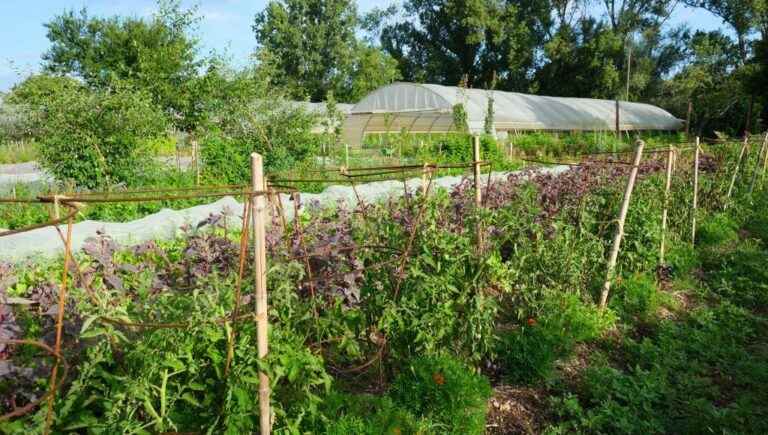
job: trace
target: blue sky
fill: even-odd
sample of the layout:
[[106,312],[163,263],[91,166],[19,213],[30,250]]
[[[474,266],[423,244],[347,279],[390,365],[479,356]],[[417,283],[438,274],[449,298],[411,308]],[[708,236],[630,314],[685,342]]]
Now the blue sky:
[[[39,69],[41,56],[47,49],[48,45],[43,24],[64,10],[71,9],[78,10],[85,6],[91,15],[110,15],[149,16],[155,9],[155,0],[0,0],[0,51],[0,91],[5,91],[29,73]],[[251,26],[255,14],[263,9],[268,0],[183,0],[185,7],[198,3],[200,14],[203,18],[199,30],[204,52],[214,49],[227,52],[235,62],[245,63],[255,44]],[[688,9],[680,6],[675,11],[669,21],[670,25],[686,24],[695,29],[711,30],[722,26],[721,20],[704,11]],[[363,13],[376,5],[385,5],[388,1],[360,0],[357,5]]]

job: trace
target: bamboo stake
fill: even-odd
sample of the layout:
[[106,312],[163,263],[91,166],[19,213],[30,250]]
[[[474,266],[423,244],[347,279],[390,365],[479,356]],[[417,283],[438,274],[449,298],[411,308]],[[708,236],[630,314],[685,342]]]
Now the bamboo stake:
[[754,190],[755,185],[757,180],[757,176],[761,165],[761,159],[764,153],[768,151],[768,131],[762,144],[756,160],[755,167],[752,176],[752,178],[749,189],[749,195],[751,196]]
[[699,159],[700,155],[700,138],[697,136],[695,139],[694,166],[693,196],[692,211],[692,222],[691,243],[695,245],[696,233],[696,225],[698,202]]
[[[64,262],[61,284],[58,296],[56,332],[56,337],[54,350],[56,355],[60,355],[61,351],[63,324],[63,320],[66,303],[68,284],[69,265],[71,261],[71,250],[73,223],[74,216],[70,216],[68,220],[67,229],[67,234],[65,243]],[[50,381],[50,392],[44,430],[44,434],[50,433],[50,428],[53,421],[53,415],[56,389],[57,385],[58,370],[60,359],[57,360],[52,369]]]
[[481,207],[481,197],[480,174],[480,164],[481,160],[480,147],[480,140],[479,136],[473,136],[473,154],[475,195],[475,203],[477,207]]
[[192,142],[194,157],[195,173],[196,185],[199,186],[200,184],[200,180],[201,172],[200,174],[199,153],[199,148],[197,140],[193,140]]
[[[265,199],[263,195],[256,195],[251,201],[253,225],[254,251],[254,270],[257,323],[257,335],[258,355],[259,359],[264,359],[268,352],[268,338],[267,295],[266,280],[267,276],[265,240]],[[259,394],[260,434],[268,435],[271,431],[270,394],[269,379],[265,372],[259,371]],[[251,159],[252,191],[258,191],[264,184],[263,157],[257,153],[251,153]]]
[[659,259],[660,265],[664,265],[666,261],[664,261],[667,226],[668,216],[669,201],[673,169],[674,149],[670,143],[666,166],[666,177],[663,206],[660,250]]
[[345,143],[345,167],[349,167],[349,144],[347,143]]
[[[768,147],[763,158],[763,163],[761,173],[760,189],[762,190],[763,185],[765,177],[766,171],[768,168]],[[768,133],[766,133],[766,140],[768,140]]]
[[629,207],[632,194],[636,180],[643,149],[645,144],[642,140],[638,140],[633,163],[624,195],[619,217],[617,223],[617,227],[607,267],[606,278],[602,291],[599,307],[603,309],[606,307],[610,290],[611,284],[613,280],[620,247],[624,234],[624,226]]
[[728,202],[731,198],[740,167],[742,161],[748,147],[749,140],[748,136],[745,136],[743,145],[742,146],[739,155],[729,186],[726,197],[726,202],[723,209],[727,209],[728,205]]
[[[480,163],[481,159],[480,148],[480,140],[479,136],[473,136],[473,167],[474,177],[475,199],[475,205],[478,210],[482,205],[481,184]],[[483,253],[483,231],[479,215],[478,216],[478,220],[476,226],[476,233],[477,253]]]
[[427,190],[427,176],[429,171],[429,167],[428,163],[424,163],[423,165],[421,179],[421,190],[422,196],[426,196]]

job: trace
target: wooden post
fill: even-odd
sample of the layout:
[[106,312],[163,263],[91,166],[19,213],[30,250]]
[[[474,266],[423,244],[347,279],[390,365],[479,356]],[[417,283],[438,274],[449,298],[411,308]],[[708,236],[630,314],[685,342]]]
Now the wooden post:
[[199,186],[200,184],[200,175],[199,152],[199,148],[197,140],[193,139],[192,142],[194,158],[195,171],[195,175],[196,185]]
[[[257,343],[259,360],[265,358],[268,352],[267,290],[266,285],[267,273],[265,239],[265,227],[266,215],[265,198],[263,194],[253,195],[251,203],[251,211],[254,243],[254,271],[257,329]],[[266,373],[259,371],[259,397],[260,431],[261,435],[268,435],[271,431],[270,392],[269,378]],[[264,184],[263,157],[257,153],[251,153],[252,192],[256,192],[262,190]]]
[[757,157],[749,189],[749,195],[751,196],[754,190],[755,185],[757,180],[757,176],[760,169],[761,163],[761,159],[764,153],[768,152],[768,133],[766,133],[765,138],[762,144],[759,152]]
[[662,219],[661,239],[660,248],[659,261],[662,266],[665,264],[664,258],[665,252],[666,234],[667,230],[668,212],[671,184],[673,168],[674,150],[670,143],[666,165],[666,177],[663,206]]
[[349,144],[347,143],[345,143],[345,167],[349,167]]
[[423,164],[421,180],[422,194],[422,196],[426,197],[427,191],[427,187],[428,183],[427,179],[428,173],[430,170],[428,162]]
[[645,143],[638,139],[632,168],[631,169],[617,223],[617,227],[607,266],[606,279],[602,290],[599,308],[604,309],[607,304],[611,285],[613,280],[620,247],[624,234],[624,226],[630,203],[631,197],[635,184],[643,150]]
[[74,217],[70,215],[67,226],[66,238],[64,241],[65,246],[63,270],[58,297],[55,343],[54,351],[57,358],[51,372],[49,387],[50,389],[47,405],[47,411],[43,433],[46,434],[50,433],[50,428],[53,421],[53,414],[56,390],[58,385],[58,371],[60,360],[62,339],[63,335],[63,321],[67,299],[68,285],[69,266],[71,262],[71,251],[73,224]]
[[698,190],[699,168],[700,144],[700,138],[697,136],[695,139],[694,166],[693,194],[692,213],[692,220],[691,218],[692,225],[691,242],[695,245],[696,233],[696,226],[698,199]]
[[724,206],[727,210],[728,202],[731,198],[742,160],[746,152],[749,142],[749,137],[745,135],[744,141],[739,154],[729,186],[726,197],[726,202]]
[[616,99],[615,102],[615,128],[616,138],[619,139],[621,138],[620,127],[620,104],[618,99]]
[[685,130],[686,136],[686,140],[689,140],[690,136],[690,125],[692,113],[692,101],[689,100],[688,103],[686,119],[686,125]]
[[481,206],[480,165],[481,158],[480,145],[480,136],[473,136],[473,159],[474,173],[475,195],[475,202],[477,207]]
[[[766,150],[765,154],[763,158],[763,163],[761,173],[760,189],[762,190],[763,185],[766,172],[768,168],[768,148],[766,148]],[[768,141],[768,133],[766,133],[766,139],[764,140]]]

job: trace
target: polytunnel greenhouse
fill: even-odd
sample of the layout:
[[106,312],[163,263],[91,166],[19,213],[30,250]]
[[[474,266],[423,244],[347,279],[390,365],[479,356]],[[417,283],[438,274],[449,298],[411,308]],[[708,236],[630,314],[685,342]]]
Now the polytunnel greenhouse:
[[406,131],[412,133],[441,133],[455,131],[453,109],[458,104],[463,104],[467,115],[467,122],[470,133],[483,133],[485,129],[490,99],[493,109],[492,127],[494,134],[501,135],[523,131],[615,131],[618,111],[618,129],[622,131],[644,130],[673,131],[683,128],[683,122],[661,108],[649,104],[621,101],[617,104],[615,100],[539,96],[519,93],[444,86],[440,85],[397,82],[378,89],[369,94],[351,108],[344,124],[344,140],[351,145],[359,145],[366,134]]

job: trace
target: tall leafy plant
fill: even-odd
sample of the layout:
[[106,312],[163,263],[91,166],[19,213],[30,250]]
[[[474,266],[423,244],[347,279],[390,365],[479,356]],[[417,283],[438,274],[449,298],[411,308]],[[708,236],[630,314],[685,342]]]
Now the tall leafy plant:
[[160,138],[166,134],[167,128],[166,118],[147,93],[117,82],[109,89],[92,91],[86,88],[67,88],[55,94],[41,107],[42,113],[38,116],[36,129],[40,132],[40,164],[59,180],[69,180],[82,187],[95,188],[117,183],[134,184],[151,164],[150,154],[146,151],[148,140]]

